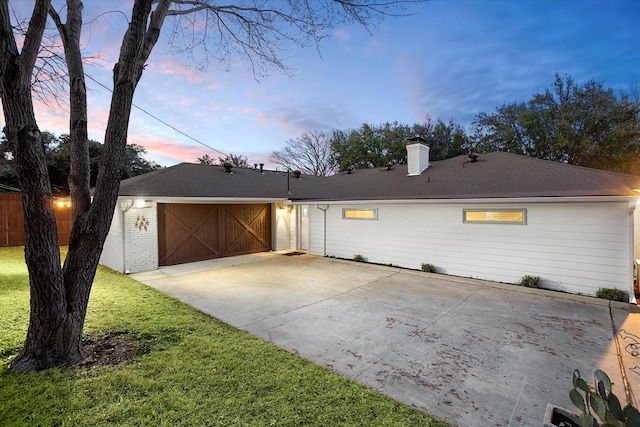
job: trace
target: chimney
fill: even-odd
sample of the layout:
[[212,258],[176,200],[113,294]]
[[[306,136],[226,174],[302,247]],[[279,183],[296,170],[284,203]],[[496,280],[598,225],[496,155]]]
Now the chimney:
[[407,139],[407,143],[406,147],[407,153],[408,175],[413,176],[419,175],[429,167],[429,148],[426,144],[427,140],[419,136],[415,136]]

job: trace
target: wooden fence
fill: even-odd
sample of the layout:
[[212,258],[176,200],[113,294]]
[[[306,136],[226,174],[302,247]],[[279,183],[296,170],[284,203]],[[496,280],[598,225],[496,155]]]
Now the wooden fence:
[[[24,218],[20,193],[0,193],[0,247],[9,246],[19,246],[24,245]],[[59,242],[62,245],[68,245],[72,224],[72,211],[70,207],[66,206],[60,207],[54,206],[57,222]]]

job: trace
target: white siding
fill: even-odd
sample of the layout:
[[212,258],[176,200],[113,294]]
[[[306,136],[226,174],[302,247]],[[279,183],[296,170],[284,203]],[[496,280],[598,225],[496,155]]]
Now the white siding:
[[[616,288],[629,291],[629,206],[627,202],[608,203],[539,203],[461,204],[333,205],[327,210],[326,255],[350,259],[359,253],[369,262],[395,265],[419,270],[422,263],[433,264],[440,273],[511,283],[517,282],[525,275],[541,276],[541,287],[591,295],[600,287]],[[527,225],[462,223],[462,209],[492,209],[527,209]],[[310,210],[310,252],[316,254],[323,254],[324,235],[323,212],[314,206]],[[378,220],[342,220],[342,207],[378,208]]]

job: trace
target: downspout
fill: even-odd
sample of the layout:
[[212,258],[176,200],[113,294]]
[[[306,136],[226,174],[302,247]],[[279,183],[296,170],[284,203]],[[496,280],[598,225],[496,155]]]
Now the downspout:
[[129,199],[128,203],[123,201],[121,206],[122,218],[121,216],[122,222],[122,254],[123,258],[122,262],[123,274],[129,274],[127,267],[127,256],[126,233],[126,214],[133,206],[133,201]]
[[322,211],[323,211],[323,256],[327,256],[326,251],[327,240],[326,213],[330,206],[331,205],[323,205],[326,207],[324,208],[323,209],[320,205],[316,205],[316,208]]
[[629,226],[629,247],[628,251],[629,257],[629,282],[629,303],[634,304],[638,304],[635,297],[634,282],[635,279],[634,274],[635,249],[634,238],[635,231],[634,218],[634,214],[637,204],[635,200],[629,202],[629,218],[628,222]]

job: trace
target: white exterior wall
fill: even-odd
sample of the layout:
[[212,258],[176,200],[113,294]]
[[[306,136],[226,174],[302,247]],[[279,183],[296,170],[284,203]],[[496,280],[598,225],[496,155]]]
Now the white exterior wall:
[[295,212],[292,205],[290,211],[288,206],[283,209],[276,207],[275,214],[271,216],[275,219],[275,223],[273,240],[276,244],[273,244],[274,250],[279,251],[295,248],[296,227]]
[[122,238],[123,234],[123,218],[124,214],[117,206],[116,208],[108,234],[105,241],[99,263],[117,272],[124,272],[124,265],[123,242]]
[[140,208],[132,207],[124,212],[117,206],[99,263],[111,269],[127,274],[139,272],[156,270],[158,266],[157,206],[156,202],[149,202],[148,207]]
[[[360,253],[368,262],[396,265],[419,270],[422,263],[433,264],[439,273],[510,283],[515,283],[525,275],[541,276],[541,287],[575,293],[593,295],[599,287],[616,288],[629,292],[630,240],[629,225],[633,218],[629,213],[629,202],[591,203],[574,203],[436,204],[394,204],[366,205],[332,204],[326,212],[326,255],[349,259]],[[462,223],[463,209],[527,209],[527,225]],[[322,255],[324,243],[323,212],[312,204],[310,211],[310,253]],[[378,220],[342,220],[342,208],[378,208]]]
[[153,202],[149,202],[149,207],[141,208],[134,207],[128,210],[124,215],[125,226],[124,239],[125,254],[124,269],[125,274],[156,270],[158,267],[158,230],[157,203]]

